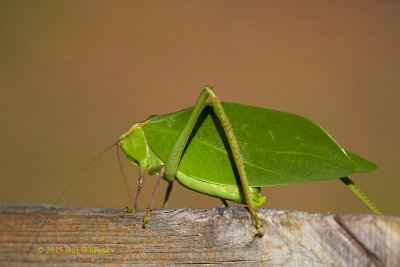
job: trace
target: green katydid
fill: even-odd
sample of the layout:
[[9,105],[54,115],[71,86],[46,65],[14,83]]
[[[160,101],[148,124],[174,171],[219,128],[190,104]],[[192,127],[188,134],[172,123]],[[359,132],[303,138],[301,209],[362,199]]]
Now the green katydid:
[[[150,209],[162,177],[170,183],[169,190],[175,178],[187,188],[219,198],[247,205],[252,216],[259,236],[263,236],[262,226],[255,208],[265,202],[265,197],[260,195],[260,187],[265,186],[332,179],[341,179],[375,214],[382,214],[379,210],[355,185],[347,176],[351,174],[372,171],[378,168],[375,164],[345,150],[324,130],[314,122],[294,114],[234,103],[220,102],[210,87],[204,87],[195,106],[173,113],[151,117],[145,121],[135,124],[119,138],[118,144],[131,162],[140,167],[139,184],[134,209],[137,208],[138,197],[143,181],[142,169],[147,170],[149,174],[159,174],[154,192],[143,219],[143,228],[148,221]],[[212,102],[206,101],[209,96]],[[166,200],[170,191],[168,190]]]

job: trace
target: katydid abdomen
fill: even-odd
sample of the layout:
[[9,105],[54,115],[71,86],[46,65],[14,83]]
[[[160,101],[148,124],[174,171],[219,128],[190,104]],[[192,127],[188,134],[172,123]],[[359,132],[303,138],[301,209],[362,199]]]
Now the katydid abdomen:
[[[212,183],[198,179],[194,177],[189,176],[178,170],[176,177],[179,183],[190,189],[194,190],[198,192],[223,199],[228,200],[241,204],[246,204],[246,200],[240,187],[236,185],[225,185],[214,183]],[[250,187],[251,192],[253,201],[256,206],[262,205],[265,201],[265,196],[260,195],[261,187]]]

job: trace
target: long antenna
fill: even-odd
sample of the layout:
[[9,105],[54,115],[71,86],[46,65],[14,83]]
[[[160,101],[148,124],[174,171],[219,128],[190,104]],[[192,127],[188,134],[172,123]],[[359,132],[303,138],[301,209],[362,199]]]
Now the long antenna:
[[93,165],[94,162],[107,151],[118,144],[115,143],[109,146],[98,154],[79,172],[69,184],[59,196],[56,200],[55,203],[56,204],[60,203],[59,202],[71,187],[86,170]]
[[133,199],[132,194],[131,194],[127,180],[123,169],[120,157],[119,151],[119,147],[117,146],[116,145],[116,150],[118,163],[120,168],[121,175],[123,179],[125,186],[129,199],[129,202],[130,204]]
[[[86,170],[93,165],[94,162],[107,151],[113,147],[117,145],[117,143],[115,143],[109,146],[99,153],[78,173],[64,190],[59,196],[54,203],[57,204],[59,203],[62,198],[67,192],[71,187]],[[50,219],[51,218],[46,218],[42,223],[40,227],[41,228],[46,225]],[[37,241],[39,236],[42,232],[43,231],[38,231],[34,240]]]

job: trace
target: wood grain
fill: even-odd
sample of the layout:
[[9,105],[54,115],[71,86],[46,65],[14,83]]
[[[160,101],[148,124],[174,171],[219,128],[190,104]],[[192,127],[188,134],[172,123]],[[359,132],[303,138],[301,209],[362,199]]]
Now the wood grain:
[[142,229],[141,222],[144,212],[140,211],[130,214],[121,210],[90,208],[75,208],[45,205],[41,206],[28,205],[0,204],[0,264],[6,266],[28,264],[44,265],[61,264],[101,264],[154,265],[199,264],[235,266],[272,266],[276,265],[295,266],[400,266],[400,217],[348,214],[310,214],[297,211],[266,209],[258,209],[260,217],[264,224],[265,237],[258,238],[248,211],[242,207],[217,208],[210,210],[178,209],[165,209],[152,211],[147,229]]

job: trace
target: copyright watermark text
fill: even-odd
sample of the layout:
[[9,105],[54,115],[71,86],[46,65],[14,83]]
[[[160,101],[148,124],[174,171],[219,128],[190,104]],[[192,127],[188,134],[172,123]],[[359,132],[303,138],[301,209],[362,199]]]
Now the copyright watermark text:
[[37,247],[36,252],[40,254],[77,254],[79,253],[84,254],[109,254],[114,253],[114,248],[109,247],[85,246],[39,246],[41,247]]

